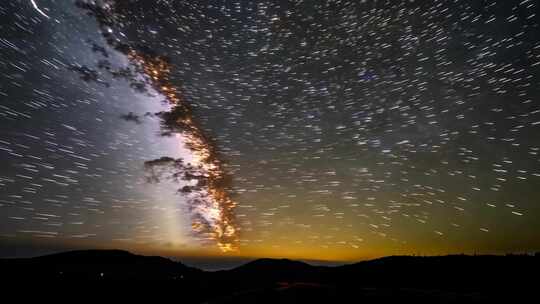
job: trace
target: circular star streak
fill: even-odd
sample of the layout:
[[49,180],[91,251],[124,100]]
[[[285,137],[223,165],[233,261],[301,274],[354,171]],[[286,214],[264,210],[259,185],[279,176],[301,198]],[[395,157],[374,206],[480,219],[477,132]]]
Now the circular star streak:
[[393,254],[422,254],[535,251],[539,249],[540,181],[540,33],[537,1],[466,1],[456,0],[418,1],[181,1],[19,1],[0,3],[0,125],[0,232],[3,243],[14,247],[46,243],[66,247],[113,247],[177,255],[232,255],[347,260]]

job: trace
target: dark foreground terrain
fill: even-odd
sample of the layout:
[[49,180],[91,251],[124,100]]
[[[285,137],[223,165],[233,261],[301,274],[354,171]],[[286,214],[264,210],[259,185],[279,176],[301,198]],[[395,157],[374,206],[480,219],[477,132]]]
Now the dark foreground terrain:
[[74,251],[27,259],[0,259],[1,276],[13,282],[22,281],[30,284],[34,282],[92,280],[108,281],[121,280],[151,280],[170,281],[184,297],[182,302],[207,303],[397,303],[474,303],[499,302],[504,299],[516,303],[519,297],[533,292],[538,284],[540,255],[474,256],[459,255],[428,257],[394,256],[337,267],[314,266],[301,262],[288,260],[260,259],[230,270],[207,272],[161,257],[138,256],[124,251],[96,251]]

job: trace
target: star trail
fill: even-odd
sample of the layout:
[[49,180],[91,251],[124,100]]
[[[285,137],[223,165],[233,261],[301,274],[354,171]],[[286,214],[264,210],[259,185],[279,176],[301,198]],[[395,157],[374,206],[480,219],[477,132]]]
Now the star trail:
[[497,253],[534,251],[539,249],[540,181],[540,35],[537,1],[384,0],[168,1],[11,0],[0,3],[0,242],[9,246],[107,247],[174,255],[263,256],[331,260],[350,260],[393,254]]

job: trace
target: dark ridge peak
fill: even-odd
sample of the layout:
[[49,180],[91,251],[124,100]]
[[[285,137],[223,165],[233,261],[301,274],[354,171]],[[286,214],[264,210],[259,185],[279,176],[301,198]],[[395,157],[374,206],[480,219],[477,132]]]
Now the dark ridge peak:
[[154,262],[171,263],[176,263],[166,258],[155,256],[146,256],[134,254],[130,252],[122,250],[77,250],[52,254],[35,258],[32,259],[47,260],[57,260],[66,263],[72,262],[83,263],[90,263],[95,262],[104,263],[111,262],[127,264],[136,261]]
[[122,250],[76,250],[33,258],[11,259],[0,259],[0,265],[5,275],[17,280],[37,280],[48,279],[59,280],[82,279],[95,280],[100,279],[120,280],[124,279],[145,280],[191,280],[198,276],[202,271],[163,257],[138,255]]
[[281,263],[285,264],[290,263],[299,264],[303,264],[307,265],[309,264],[300,261],[288,259],[286,258],[261,258],[250,262],[247,264],[254,263]]
[[106,257],[104,256],[110,257],[127,258],[139,256],[128,251],[115,249],[92,249],[90,250],[76,250],[57,253],[42,256],[37,258],[52,258],[59,257],[57,258],[74,257],[78,258],[97,257]]
[[314,267],[304,262],[283,258],[281,259],[266,258],[262,258],[247,263],[236,268],[236,269],[251,268],[256,268],[279,267],[296,267],[294,268],[303,267],[301,268]]
[[318,280],[319,274],[319,267],[313,266],[303,262],[286,259],[278,259],[264,258],[255,260],[228,271],[223,271],[217,274],[223,280],[228,280],[230,279],[243,281],[248,285],[258,284],[264,282],[268,283],[272,282],[291,281],[296,281],[301,282],[313,280],[313,279]]
[[6,262],[10,261],[32,265],[77,265],[81,266],[86,265],[109,265],[113,267],[126,267],[129,265],[135,265],[147,267],[163,268],[168,267],[176,269],[181,268],[196,270],[181,263],[164,257],[156,256],[150,256],[138,255],[124,250],[110,249],[101,250],[79,250],[69,251],[30,258],[8,259],[0,259],[0,261]]
[[418,262],[437,262],[443,260],[446,262],[451,261],[457,261],[482,260],[484,261],[489,260],[506,258],[506,259],[514,257],[517,258],[527,257],[529,258],[534,257],[533,255],[523,254],[508,254],[504,255],[482,254],[477,255],[461,254],[452,254],[448,255],[436,255],[432,256],[412,255],[396,255],[388,256],[377,258],[371,260],[367,260],[341,266],[343,267],[366,264],[391,263]]

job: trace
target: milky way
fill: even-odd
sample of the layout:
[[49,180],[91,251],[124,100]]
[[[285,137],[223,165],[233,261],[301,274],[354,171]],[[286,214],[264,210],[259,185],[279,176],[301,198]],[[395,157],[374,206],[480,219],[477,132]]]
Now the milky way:
[[[208,233],[212,240],[216,240],[221,250],[228,251],[236,249],[237,232],[238,228],[234,226],[234,218],[233,211],[235,204],[229,197],[227,191],[224,187],[227,179],[220,162],[214,152],[214,148],[203,132],[193,120],[191,111],[171,84],[169,80],[170,68],[169,64],[162,58],[148,58],[140,55],[132,49],[129,53],[129,58],[141,67],[153,86],[165,96],[167,101],[174,106],[170,111],[157,114],[162,117],[168,135],[175,134],[182,139],[183,143],[192,152],[192,160],[186,164],[183,158],[176,159],[165,157],[144,163],[151,172],[151,177],[159,182],[162,175],[154,167],[165,167],[166,171],[172,171],[169,175],[176,180],[180,179],[189,182],[181,188],[180,192],[190,196],[189,205],[196,218],[192,226],[195,231],[199,232]],[[194,197],[191,193],[196,193]]]
[[1,3],[0,72],[0,154],[3,160],[0,166],[0,232],[6,240],[28,240],[44,237],[62,242],[90,242],[129,246],[136,244],[150,248],[238,250],[241,254],[342,259],[397,253],[500,252],[536,250],[540,245],[539,229],[540,143],[540,33],[536,1],[97,1],[20,1]]

